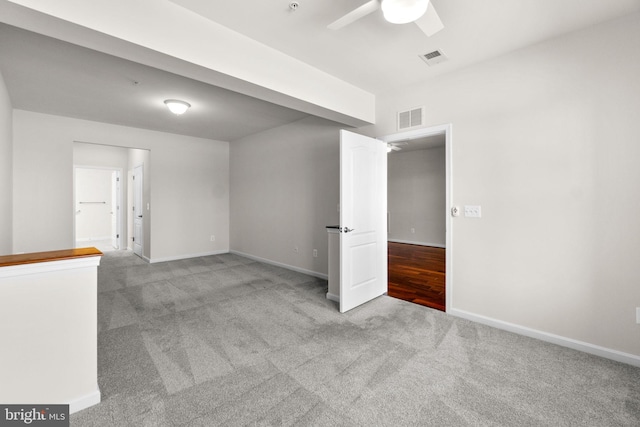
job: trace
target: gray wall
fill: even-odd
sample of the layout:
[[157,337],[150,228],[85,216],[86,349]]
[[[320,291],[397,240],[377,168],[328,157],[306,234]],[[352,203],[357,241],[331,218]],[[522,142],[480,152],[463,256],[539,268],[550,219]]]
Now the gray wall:
[[[146,181],[150,186],[148,199],[151,207],[150,230],[145,236],[151,239],[148,245],[150,260],[155,261],[228,251],[229,209],[229,170],[228,143],[49,115],[18,110],[14,110],[13,218],[14,252],[30,252],[73,247],[73,141],[83,141],[101,144],[151,150],[152,167],[146,168],[150,175]],[[216,241],[210,242],[210,235],[216,235]]]
[[388,155],[388,197],[389,229],[388,240],[393,241],[420,244],[439,247],[445,247],[446,209],[446,203],[445,146],[421,150],[393,152]]
[[0,255],[12,253],[12,110],[12,106],[3,77],[0,73]]
[[[395,113],[419,104],[427,107],[427,125],[453,124],[453,204],[481,204],[482,219],[453,219],[452,312],[587,343],[640,356],[640,329],[635,322],[635,308],[640,306],[640,268],[636,260],[640,249],[640,223],[634,213],[640,211],[639,122],[640,79],[640,14],[567,35],[378,98],[377,125],[359,131],[377,136],[395,133]],[[201,240],[228,227],[224,207],[229,195],[224,176],[228,176],[228,144],[14,110],[14,250],[56,249],[72,243],[71,140],[119,141],[113,145],[152,147],[153,257],[188,255],[195,246],[200,250],[224,249],[225,245],[209,246]],[[326,234],[323,226],[338,221],[338,126],[318,119],[308,119],[237,141],[231,147],[231,249],[311,271],[326,273]],[[311,249],[319,249],[319,259],[311,258]],[[42,204],[33,210],[32,199]]]
[[640,106],[640,14],[577,32],[393,93],[378,97],[378,125],[365,129],[368,134],[381,135],[395,133],[395,113],[415,105],[426,105],[427,125],[453,123],[453,204],[461,205],[482,205],[482,219],[452,218],[453,284],[452,305],[454,313],[534,330],[640,356],[640,328],[636,323],[636,307],[640,307],[640,225],[636,213],[640,211],[640,154],[638,113]]
[[[297,122],[254,135],[231,143],[231,250],[325,276],[328,270],[327,256],[328,248],[328,238],[325,226],[339,223],[339,214],[337,208],[339,201],[339,126],[323,119],[310,117]],[[313,249],[318,249],[318,258],[312,257]],[[298,247],[298,253],[294,252],[294,247]]]
[[[595,348],[604,348],[640,356],[640,329],[635,322],[635,308],[640,306],[640,269],[636,260],[640,247],[640,224],[634,213],[640,211],[640,170],[636,163],[640,156],[638,112],[640,95],[640,18],[639,14],[555,39],[378,98],[378,125],[358,130],[373,137],[396,133],[395,113],[416,105],[427,105],[427,126],[452,123],[453,204],[482,205],[482,219],[460,218],[452,219],[452,313],[516,329],[522,333],[533,330],[543,335],[587,343]],[[330,126],[304,121],[244,139],[231,147],[232,248],[270,260],[325,273],[326,262],[315,264],[308,254],[316,242],[324,242],[322,225],[337,222],[338,174],[337,132]],[[300,244],[300,255],[293,254],[293,245]],[[316,217],[308,225],[301,222]]]

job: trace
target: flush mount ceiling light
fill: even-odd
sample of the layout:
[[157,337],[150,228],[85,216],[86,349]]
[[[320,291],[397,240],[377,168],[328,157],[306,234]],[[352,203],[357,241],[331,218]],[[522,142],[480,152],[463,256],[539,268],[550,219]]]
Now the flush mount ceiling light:
[[177,115],[180,115],[184,113],[191,105],[188,103],[184,101],[172,99],[169,99],[164,101],[165,105],[168,107],[171,112]]
[[382,0],[381,7],[384,17],[388,22],[396,24],[405,24],[415,21],[424,15],[429,5],[429,0]]

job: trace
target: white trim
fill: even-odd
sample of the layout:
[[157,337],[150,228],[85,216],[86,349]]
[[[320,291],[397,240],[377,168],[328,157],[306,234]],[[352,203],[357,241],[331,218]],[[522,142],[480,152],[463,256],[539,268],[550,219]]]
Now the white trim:
[[416,245],[440,248],[446,248],[446,245],[442,244],[423,242],[411,241],[396,239],[388,239],[388,242],[397,243]]
[[445,124],[443,125],[438,125],[412,130],[396,133],[379,138],[378,139],[388,143],[393,142],[419,138],[429,136],[450,132],[451,130],[451,124]]
[[97,383],[95,390],[88,394],[72,400],[73,401],[68,402],[69,406],[69,413],[72,414],[97,404],[101,403],[101,394]]
[[378,138],[387,143],[435,135],[445,133],[445,153],[446,195],[446,210],[445,215],[446,221],[445,268],[445,311],[448,312],[452,309],[452,301],[454,300],[453,273],[453,224],[450,212],[453,205],[453,173],[452,124],[449,123],[397,133]]
[[152,264],[155,263],[180,260],[200,257],[216,255],[224,254],[229,253],[229,250],[221,250],[217,251],[202,253],[192,254],[173,256],[169,257],[157,258],[150,259],[143,257],[146,261]]
[[284,268],[301,273],[316,277],[321,279],[328,280],[328,275],[297,267],[282,263],[277,262],[263,258],[244,253],[239,251],[234,250],[230,250],[229,253],[242,256],[253,260],[276,266]]
[[583,352],[608,359],[638,367],[640,367],[640,356],[622,352],[581,341],[529,328],[515,324],[499,320],[457,309],[451,309],[446,312],[451,315],[493,327],[536,339]]
[[335,302],[339,303],[340,301],[340,297],[337,295],[327,292],[326,297],[328,299]]
[[48,261],[26,264],[14,265],[2,267],[0,269],[0,278],[12,277],[35,274],[47,273],[55,271],[67,270],[83,268],[95,267],[99,266],[101,257],[100,255],[96,255],[96,256]]

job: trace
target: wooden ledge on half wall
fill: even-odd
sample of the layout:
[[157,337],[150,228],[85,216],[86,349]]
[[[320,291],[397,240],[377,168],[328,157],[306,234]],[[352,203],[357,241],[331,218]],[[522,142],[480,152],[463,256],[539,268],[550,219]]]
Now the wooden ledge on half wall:
[[74,259],[98,256],[104,255],[101,251],[94,247],[88,247],[86,248],[80,248],[42,252],[8,255],[0,256],[0,268],[5,267],[28,264],[32,264],[48,262]]

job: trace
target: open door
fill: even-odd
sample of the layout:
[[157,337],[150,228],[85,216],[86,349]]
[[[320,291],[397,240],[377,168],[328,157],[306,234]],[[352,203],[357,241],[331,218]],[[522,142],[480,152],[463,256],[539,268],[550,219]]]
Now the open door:
[[340,136],[340,267],[340,312],[345,312],[387,292],[387,156],[386,143],[341,129]]
[[120,249],[120,209],[120,175],[119,171],[112,171],[111,178],[111,243],[114,249]]
[[143,211],[144,213],[143,204],[143,165],[134,167],[133,178],[133,252],[137,255],[143,257]]

